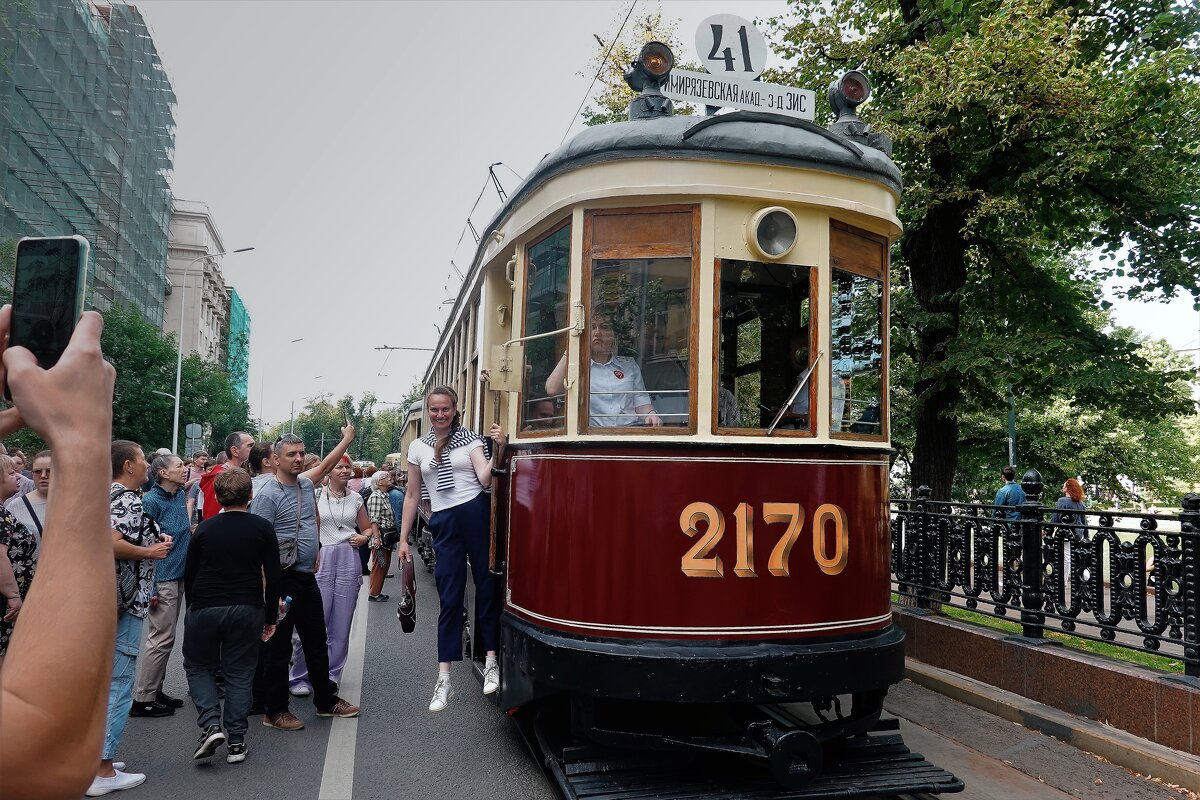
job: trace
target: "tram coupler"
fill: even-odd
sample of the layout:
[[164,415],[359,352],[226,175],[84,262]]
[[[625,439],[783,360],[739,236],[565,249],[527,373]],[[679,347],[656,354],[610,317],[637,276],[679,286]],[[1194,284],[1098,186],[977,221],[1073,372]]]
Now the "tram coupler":
[[798,729],[784,730],[769,720],[750,724],[747,730],[747,739],[761,748],[769,763],[775,780],[785,788],[794,789],[805,786],[821,773],[824,766],[824,749],[817,737],[807,731]]

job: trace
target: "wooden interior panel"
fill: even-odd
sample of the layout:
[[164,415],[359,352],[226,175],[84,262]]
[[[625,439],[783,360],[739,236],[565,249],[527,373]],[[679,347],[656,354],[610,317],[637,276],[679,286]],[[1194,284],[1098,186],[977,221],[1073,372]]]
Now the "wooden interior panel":
[[834,222],[830,230],[830,248],[831,264],[833,268],[845,270],[882,280],[886,263],[887,247],[886,241],[874,234]]
[[659,211],[634,213],[594,214],[591,246],[597,250],[608,250],[625,247],[648,247],[672,245],[671,251],[681,247],[690,252],[692,247],[693,212],[690,208],[667,212]]

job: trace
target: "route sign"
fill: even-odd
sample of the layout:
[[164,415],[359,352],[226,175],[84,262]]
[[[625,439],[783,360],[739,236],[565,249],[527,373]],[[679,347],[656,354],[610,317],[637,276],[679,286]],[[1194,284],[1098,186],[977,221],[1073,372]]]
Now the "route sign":
[[756,78],[763,72],[769,52],[765,38],[749,21],[734,15],[718,14],[707,18],[700,23],[696,35],[697,52],[705,69],[711,74],[724,77]]
[[811,121],[815,118],[816,95],[813,91],[748,79],[674,69],[670,74],[667,82],[662,87],[662,94],[672,100],[716,106],[725,106],[748,110],[779,114]]

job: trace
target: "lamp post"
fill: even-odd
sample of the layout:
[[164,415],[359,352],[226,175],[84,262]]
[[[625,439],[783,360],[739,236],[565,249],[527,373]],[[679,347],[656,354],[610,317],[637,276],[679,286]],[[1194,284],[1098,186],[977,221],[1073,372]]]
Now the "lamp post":
[[215,258],[225,255],[229,252],[238,253],[254,250],[254,247],[238,248],[233,251],[223,251],[215,253],[207,253],[190,260],[182,271],[183,277],[183,291],[181,295],[180,322],[174,397],[175,401],[173,419],[172,442],[172,452],[178,454],[178,439],[180,412],[180,398],[181,378],[186,312],[186,299],[188,284],[187,278],[190,268],[196,263],[209,258]]

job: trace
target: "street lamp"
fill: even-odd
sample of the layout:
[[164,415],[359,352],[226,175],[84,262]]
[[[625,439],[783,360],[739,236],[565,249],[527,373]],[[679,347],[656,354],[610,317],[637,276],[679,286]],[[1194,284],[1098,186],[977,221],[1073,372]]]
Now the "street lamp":
[[180,395],[185,323],[187,306],[186,299],[188,284],[187,277],[189,269],[196,263],[209,258],[215,258],[228,254],[228,252],[237,253],[247,252],[256,249],[252,247],[246,247],[230,251],[223,251],[215,253],[206,253],[189,261],[182,271],[183,277],[183,291],[181,295],[180,324],[177,357],[177,366],[175,380],[173,427],[172,434],[172,452],[178,454],[178,440],[180,409]]

